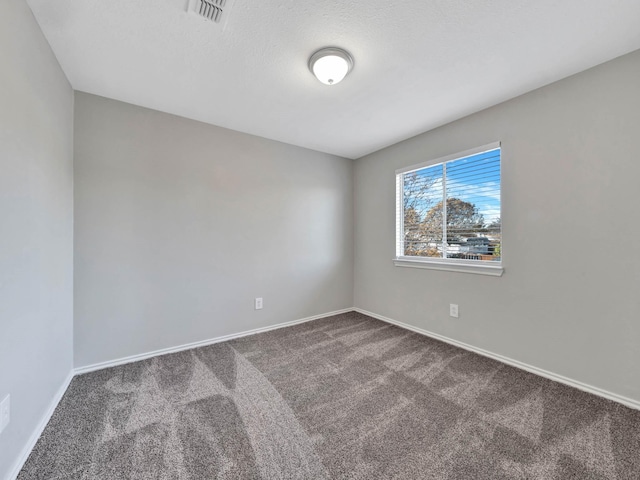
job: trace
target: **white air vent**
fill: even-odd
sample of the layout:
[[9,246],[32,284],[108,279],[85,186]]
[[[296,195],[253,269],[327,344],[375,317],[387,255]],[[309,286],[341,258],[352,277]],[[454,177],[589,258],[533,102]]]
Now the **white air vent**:
[[188,11],[206,20],[219,24],[224,27],[233,0],[189,0],[188,7]]

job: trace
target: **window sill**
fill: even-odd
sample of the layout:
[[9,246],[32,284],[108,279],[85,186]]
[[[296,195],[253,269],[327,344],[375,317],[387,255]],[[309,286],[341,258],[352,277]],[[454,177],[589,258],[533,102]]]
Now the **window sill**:
[[500,264],[496,265],[492,265],[484,263],[474,263],[461,261],[457,262],[450,260],[446,261],[416,259],[409,257],[398,257],[393,260],[395,266],[399,267],[420,268],[446,271],[475,274],[494,276],[502,276],[504,269]]

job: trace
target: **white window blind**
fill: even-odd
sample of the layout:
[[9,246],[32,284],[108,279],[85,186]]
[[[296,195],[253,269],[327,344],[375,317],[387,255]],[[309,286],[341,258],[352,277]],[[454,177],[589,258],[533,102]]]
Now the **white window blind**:
[[396,244],[396,257],[456,263],[490,263],[500,265],[502,258],[501,196],[501,145],[497,143],[396,171],[397,199]]

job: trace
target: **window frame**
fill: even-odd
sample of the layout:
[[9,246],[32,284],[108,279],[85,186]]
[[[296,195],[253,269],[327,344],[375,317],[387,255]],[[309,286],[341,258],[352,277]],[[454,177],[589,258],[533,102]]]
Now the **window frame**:
[[[502,220],[502,196],[502,177],[503,155],[501,141],[488,144],[405,167],[396,170],[396,231],[395,240],[396,255],[393,261],[395,266],[400,267],[421,268],[448,271],[497,276],[501,276],[504,271],[504,252],[502,240],[500,246],[500,261],[495,261],[409,256],[403,255],[404,251],[404,184],[403,180],[405,174],[413,172],[429,167],[461,159],[500,148],[500,216]],[[443,193],[443,205],[446,213],[446,178]]]

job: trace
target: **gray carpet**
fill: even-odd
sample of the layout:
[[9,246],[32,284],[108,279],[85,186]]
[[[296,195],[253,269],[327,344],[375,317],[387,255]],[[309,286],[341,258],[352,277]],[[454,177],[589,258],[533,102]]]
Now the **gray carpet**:
[[18,479],[462,479],[640,479],[640,412],[639,412],[353,312],[262,334],[82,375],[74,379]]

